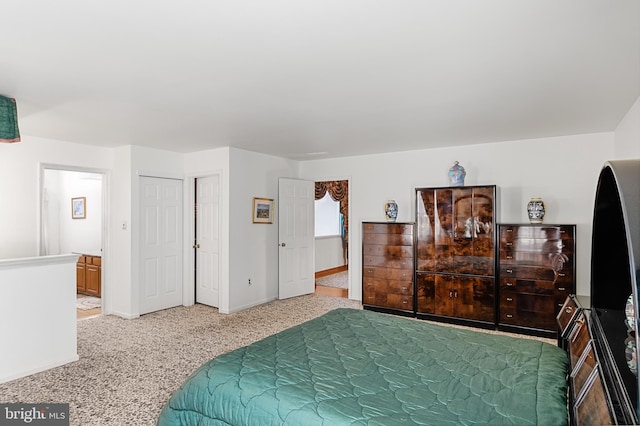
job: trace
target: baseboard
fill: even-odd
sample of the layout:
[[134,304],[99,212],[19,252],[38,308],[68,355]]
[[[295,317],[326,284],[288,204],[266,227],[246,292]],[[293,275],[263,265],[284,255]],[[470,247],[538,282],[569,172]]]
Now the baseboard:
[[276,300],[277,300],[277,297],[270,297],[272,298],[268,298],[248,304],[230,309],[229,310],[228,312],[219,312],[222,313],[233,313],[238,312],[257,306]]
[[21,372],[11,374],[6,376],[0,377],[0,384],[15,380],[54,368],[79,360],[79,356],[76,354],[55,362],[46,364],[32,369],[25,370]]
[[126,319],[135,319],[140,317],[140,315],[138,314],[130,314],[117,311],[113,311],[107,314],[106,312],[105,315],[112,315],[120,317]]
[[341,272],[347,271],[348,269],[348,265],[343,265],[341,266],[324,270],[315,272],[315,278],[318,278],[335,274]]

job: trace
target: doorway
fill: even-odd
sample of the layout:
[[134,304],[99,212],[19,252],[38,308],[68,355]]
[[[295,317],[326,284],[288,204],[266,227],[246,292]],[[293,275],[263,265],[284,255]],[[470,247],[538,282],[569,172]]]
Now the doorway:
[[106,173],[100,170],[52,165],[42,165],[40,181],[39,252],[41,256],[71,253],[79,255],[76,269],[77,315],[78,319],[102,315],[105,292],[103,274],[105,262],[103,251],[106,230],[104,221],[106,206]]
[[316,233],[315,237],[316,267],[315,275],[316,293],[336,297],[348,297],[350,284],[349,261],[349,180],[334,180],[332,181],[315,181],[315,213]]
[[216,174],[211,176],[195,178],[194,183],[194,269],[195,291],[195,302],[214,307],[219,307],[220,254],[220,175]]

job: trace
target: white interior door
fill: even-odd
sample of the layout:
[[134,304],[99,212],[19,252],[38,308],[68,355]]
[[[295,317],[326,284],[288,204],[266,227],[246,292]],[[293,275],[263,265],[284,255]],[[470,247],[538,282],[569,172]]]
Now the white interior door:
[[315,291],[314,244],[314,208],[315,186],[313,181],[279,178],[279,198],[278,211],[279,233],[279,298],[283,299],[311,293]]
[[219,307],[219,287],[220,223],[220,178],[218,174],[208,177],[196,179],[196,236],[195,247],[196,269],[196,303],[204,304],[215,307]]
[[140,177],[140,262],[139,266],[140,288],[140,297],[139,312],[143,314],[180,305],[182,304],[182,202],[182,181],[150,177]]

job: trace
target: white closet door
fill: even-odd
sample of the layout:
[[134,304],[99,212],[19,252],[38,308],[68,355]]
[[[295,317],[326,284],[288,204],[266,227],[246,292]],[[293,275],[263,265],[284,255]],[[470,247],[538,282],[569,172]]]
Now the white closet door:
[[182,181],[178,180],[147,177],[140,177],[140,265],[139,270],[140,296],[139,311],[143,314],[182,305],[182,210]]

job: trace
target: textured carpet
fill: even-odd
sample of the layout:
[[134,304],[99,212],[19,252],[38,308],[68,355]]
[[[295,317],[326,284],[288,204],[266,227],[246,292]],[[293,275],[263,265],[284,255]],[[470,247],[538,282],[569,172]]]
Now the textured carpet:
[[316,279],[316,285],[331,287],[338,288],[344,288],[344,289],[348,288],[348,271],[345,271],[323,277],[321,277]]
[[41,402],[70,404],[71,425],[154,425],[161,409],[172,393],[194,370],[206,361],[220,354],[251,343],[277,332],[321,315],[334,308],[343,307],[360,308],[360,303],[349,299],[310,295],[270,303],[233,314],[223,315],[216,309],[201,305],[174,308],[146,315],[134,320],[128,320],[113,316],[102,316],[78,322],[78,345],[79,361],[0,385],[0,403],[18,402],[32,403]]
[[[361,308],[360,302],[343,298],[309,295],[269,303],[240,312],[227,315],[219,314],[217,309],[201,305],[174,308],[142,316],[138,319],[128,320],[113,316],[102,316],[78,322],[78,350],[80,361],[0,385],[0,402],[8,403],[15,402],[35,403],[41,402],[70,404],[71,425],[154,425],[162,407],[171,395],[194,370],[209,359],[313,318],[339,307]],[[540,339],[553,344],[554,340]]]

